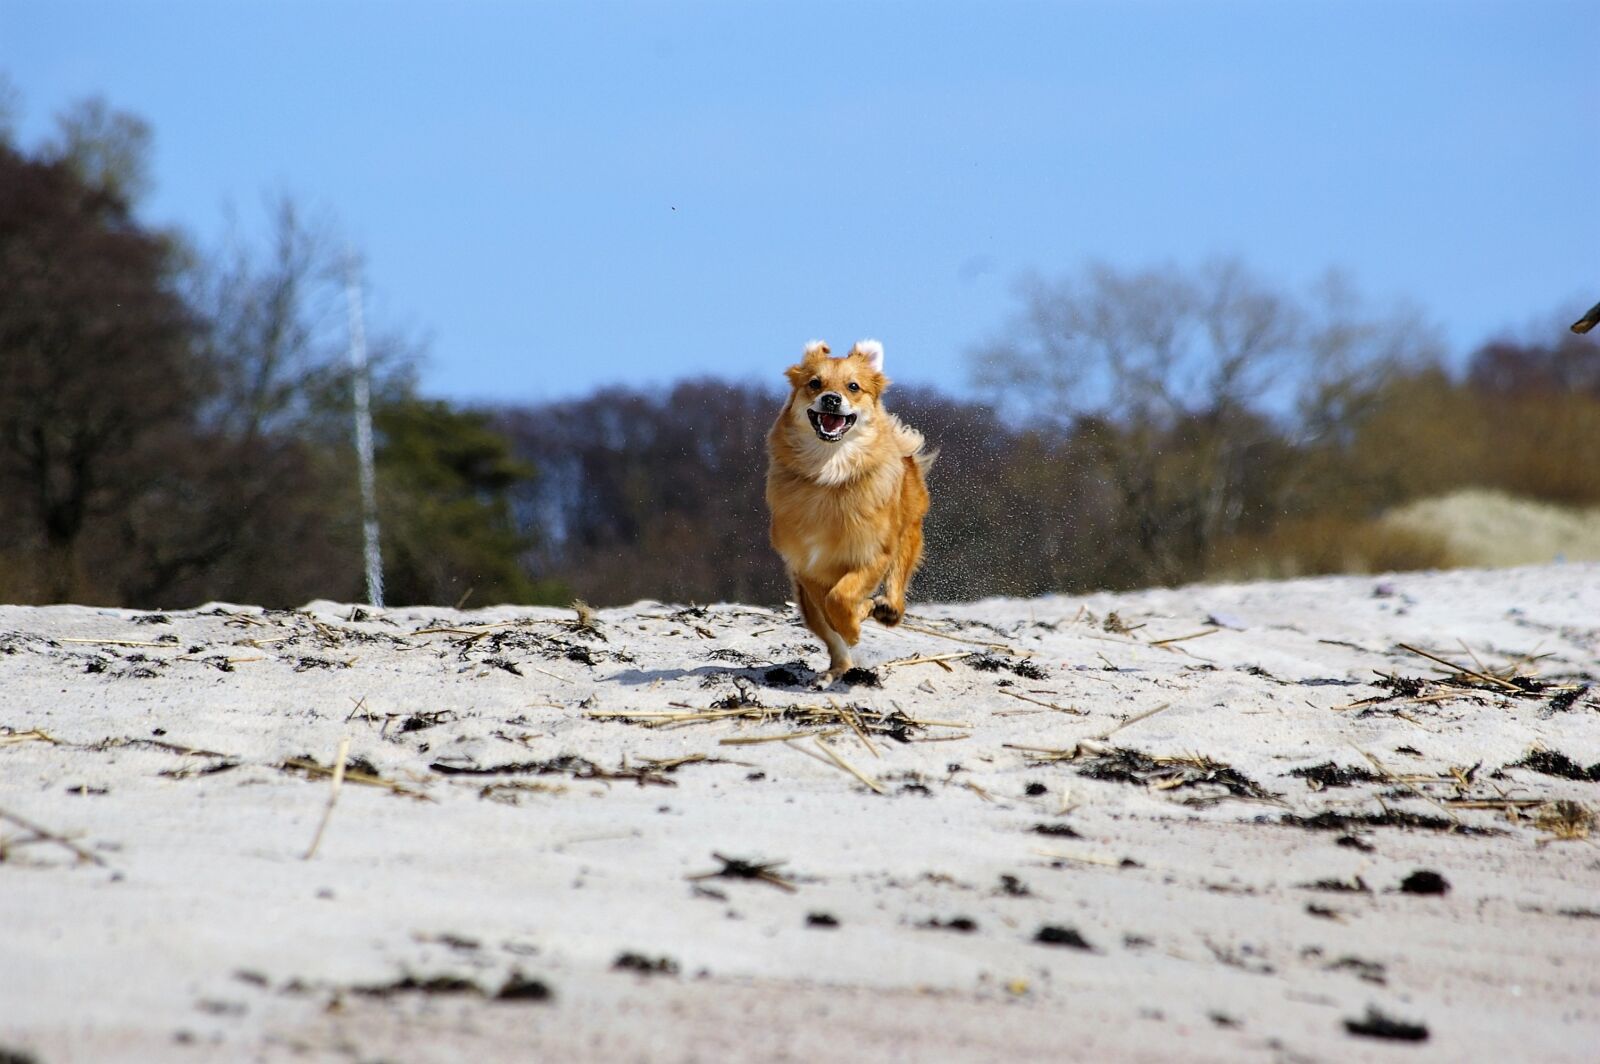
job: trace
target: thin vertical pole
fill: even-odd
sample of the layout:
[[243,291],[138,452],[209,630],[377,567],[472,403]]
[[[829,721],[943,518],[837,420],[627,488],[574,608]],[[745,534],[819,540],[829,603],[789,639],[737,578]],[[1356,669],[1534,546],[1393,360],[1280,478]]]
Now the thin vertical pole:
[[376,497],[372,427],[370,409],[370,386],[361,289],[355,255],[347,254],[346,271],[350,342],[349,352],[353,375],[355,432],[362,502],[365,572],[369,604],[375,608],[383,608],[383,582]]

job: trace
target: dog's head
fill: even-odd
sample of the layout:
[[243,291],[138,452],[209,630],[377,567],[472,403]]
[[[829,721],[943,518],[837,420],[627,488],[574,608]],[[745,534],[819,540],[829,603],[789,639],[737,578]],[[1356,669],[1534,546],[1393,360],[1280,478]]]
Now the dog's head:
[[847,355],[841,358],[830,357],[830,348],[820,340],[807,344],[802,361],[784,371],[793,390],[786,414],[797,428],[809,429],[822,444],[838,444],[850,438],[870,435],[881,412],[880,399],[890,383],[883,373],[883,347],[877,340],[863,340],[856,343]]

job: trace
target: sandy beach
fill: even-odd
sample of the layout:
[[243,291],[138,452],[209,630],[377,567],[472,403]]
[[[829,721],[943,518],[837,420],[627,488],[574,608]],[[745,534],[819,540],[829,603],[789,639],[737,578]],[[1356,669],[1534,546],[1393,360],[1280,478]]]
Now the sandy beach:
[[788,609],[643,603],[620,609],[369,609],[319,601],[294,612],[224,604],[156,614],[78,606],[0,609],[0,1061],[239,1060],[458,1061],[1018,1060],[1594,1060],[1600,1017],[1600,564],[1570,564],[913,606],[901,630],[868,626],[850,686],[810,688],[826,657]]

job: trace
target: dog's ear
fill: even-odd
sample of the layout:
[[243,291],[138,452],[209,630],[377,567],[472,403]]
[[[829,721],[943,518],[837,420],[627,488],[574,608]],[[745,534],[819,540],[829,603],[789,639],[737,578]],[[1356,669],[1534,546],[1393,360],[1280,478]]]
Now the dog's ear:
[[870,390],[875,394],[880,394],[888,388],[891,382],[883,372],[884,353],[883,346],[878,340],[865,339],[857,342],[851,349],[847,357],[860,357],[868,363],[870,375]]
[[811,340],[805,346],[801,363],[791,366],[785,370],[785,375],[793,388],[797,388],[814,375],[816,363],[828,357],[831,349],[823,340]]
[[883,370],[884,355],[883,346],[880,342],[874,339],[864,339],[856,342],[850,351],[850,355],[860,355],[866,358],[874,371],[881,374]]

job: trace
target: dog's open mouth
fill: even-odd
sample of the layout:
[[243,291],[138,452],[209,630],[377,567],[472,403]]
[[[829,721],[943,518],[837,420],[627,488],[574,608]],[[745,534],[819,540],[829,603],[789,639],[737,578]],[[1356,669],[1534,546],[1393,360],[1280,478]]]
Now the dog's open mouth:
[[856,414],[842,414],[816,411],[808,409],[807,415],[818,438],[828,442],[835,442],[842,438],[856,421]]

